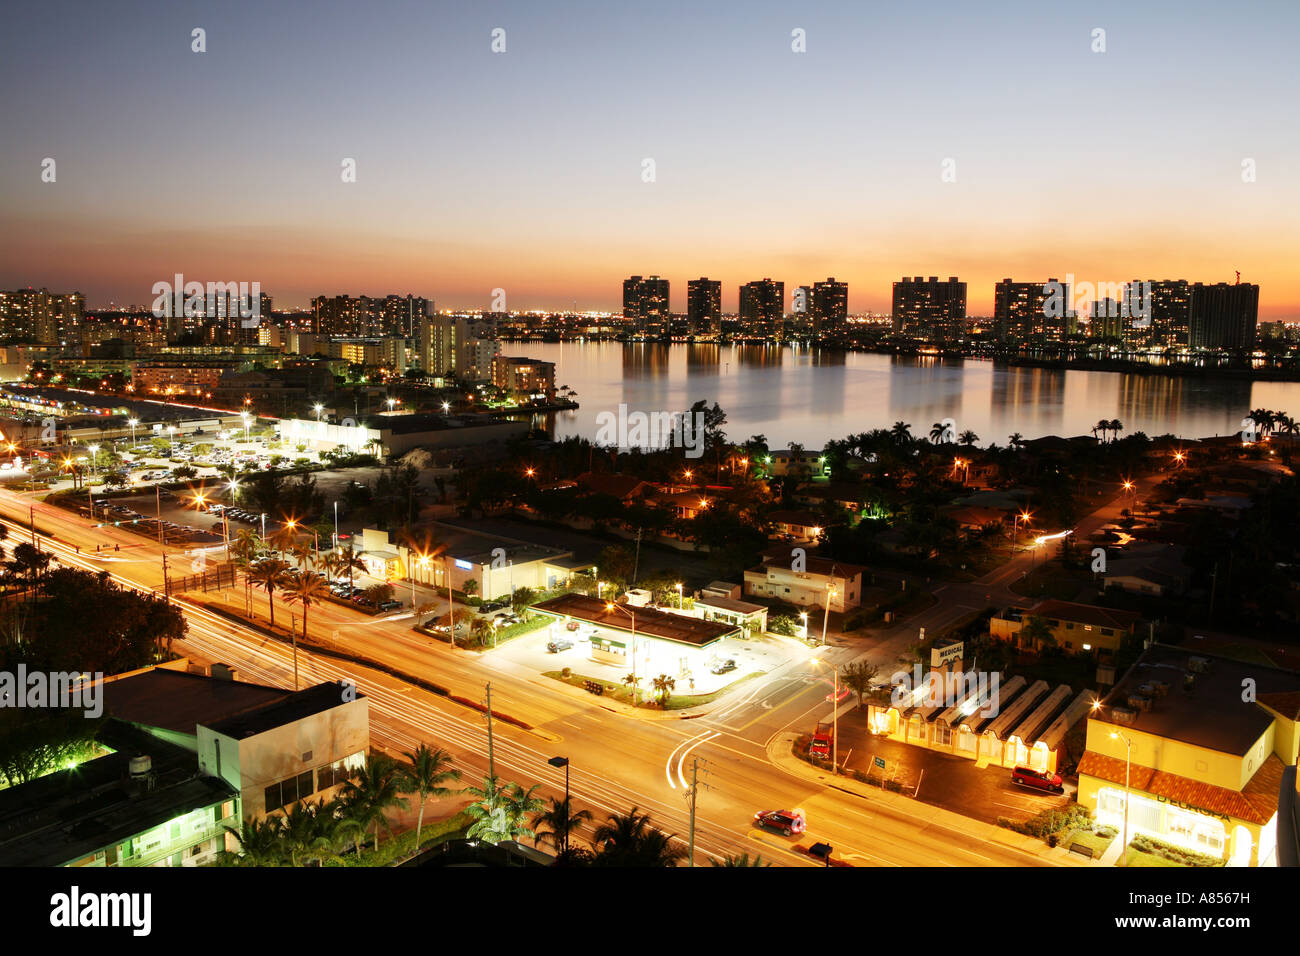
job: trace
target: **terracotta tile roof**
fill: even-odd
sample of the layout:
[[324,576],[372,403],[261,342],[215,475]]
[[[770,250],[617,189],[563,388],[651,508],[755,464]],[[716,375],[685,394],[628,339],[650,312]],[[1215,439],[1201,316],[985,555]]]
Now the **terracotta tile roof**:
[[[1270,755],[1241,792],[1133,763],[1130,768],[1130,788],[1192,807],[1261,825],[1267,823],[1277,812],[1279,791],[1284,765],[1275,753]],[[1123,785],[1125,780],[1125,760],[1087,751],[1078,765],[1078,773]]]

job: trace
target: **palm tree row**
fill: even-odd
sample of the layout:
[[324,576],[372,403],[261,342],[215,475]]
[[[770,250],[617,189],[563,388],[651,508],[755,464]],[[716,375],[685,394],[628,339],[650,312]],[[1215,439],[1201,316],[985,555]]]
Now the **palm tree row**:
[[1118,437],[1119,432],[1124,430],[1123,423],[1117,419],[1113,419],[1107,420],[1103,419],[1098,421],[1091,430],[1096,438],[1098,432],[1101,432],[1101,440],[1105,443],[1107,433],[1113,433],[1112,440]]
[[420,846],[425,805],[429,798],[447,798],[455,792],[443,785],[460,777],[460,772],[451,768],[452,759],[446,751],[421,744],[415,751],[405,753],[408,763],[402,764],[383,754],[371,754],[365,766],[342,786],[336,799],[298,802],[283,814],[245,820],[239,827],[225,826],[239,843],[239,852],[220,851],[217,861],[222,865],[249,866],[298,866],[340,863],[344,852],[351,846],[359,858],[362,846],[373,833],[374,849],[379,850],[381,830],[392,831],[387,818],[389,810],[407,808],[408,802],[403,794],[418,796],[420,810],[416,834],[416,849]]

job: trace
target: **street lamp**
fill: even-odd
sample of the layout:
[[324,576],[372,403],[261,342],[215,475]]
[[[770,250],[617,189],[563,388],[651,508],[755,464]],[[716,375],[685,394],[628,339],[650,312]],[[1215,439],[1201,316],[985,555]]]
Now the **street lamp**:
[[133,449],[136,443],[136,435],[135,431],[136,427],[139,423],[139,420],[135,418],[128,419],[128,424],[131,429],[132,440]]
[[317,403],[314,405],[314,409],[317,415],[318,423],[321,421],[321,416],[324,407],[322,403]]
[[633,696],[634,707],[639,705],[639,698],[637,677],[635,612],[627,610],[624,606],[612,603],[605,603],[606,611],[618,610],[626,614],[630,617],[632,624],[631,632],[632,666],[631,674],[632,678]]
[[677,591],[679,607],[679,611],[683,609],[683,584],[679,581],[675,586],[675,590]]
[[97,453],[101,447],[97,444],[88,446],[88,449],[91,453],[92,476],[97,475],[96,462]]
[[174,435],[177,429],[173,426],[167,426],[166,430],[168,434],[171,455],[174,459],[175,453]]
[[1014,516],[1013,521],[1013,536],[1009,552],[1009,558],[1013,555],[1016,539],[1018,528],[1018,524],[1022,521],[1027,522],[1031,519],[1032,515],[1026,511]]
[[801,636],[806,642],[808,635],[808,612],[802,611],[800,613],[802,632]]
[[1123,819],[1123,842],[1121,852],[1126,854],[1128,843],[1128,814],[1130,798],[1131,741],[1127,736],[1117,731],[1112,731],[1110,735],[1112,739],[1122,739],[1126,746],[1126,764],[1124,810]]
[[240,414],[243,421],[245,432],[245,441],[249,441],[249,431],[250,413],[247,411],[241,411]]
[[564,824],[563,843],[563,852],[567,854],[569,849],[570,791],[570,784],[569,758],[561,756],[556,756],[548,759],[548,764],[554,767],[564,767],[565,773]]

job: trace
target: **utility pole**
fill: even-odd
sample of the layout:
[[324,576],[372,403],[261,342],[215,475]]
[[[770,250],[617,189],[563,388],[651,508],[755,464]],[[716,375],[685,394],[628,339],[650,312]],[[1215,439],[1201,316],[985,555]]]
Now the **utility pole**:
[[489,778],[495,781],[494,760],[493,731],[492,721],[491,690],[490,682],[485,684],[486,692],[486,708],[488,735]]
[[694,852],[695,846],[697,789],[702,786],[708,788],[707,784],[698,784],[698,771],[701,758],[695,755],[692,764],[692,778],[691,785],[685,795],[689,803],[689,837],[688,866],[693,868],[695,864]]
[[34,506],[29,507],[30,523],[32,543],[33,547],[39,550],[34,523]]

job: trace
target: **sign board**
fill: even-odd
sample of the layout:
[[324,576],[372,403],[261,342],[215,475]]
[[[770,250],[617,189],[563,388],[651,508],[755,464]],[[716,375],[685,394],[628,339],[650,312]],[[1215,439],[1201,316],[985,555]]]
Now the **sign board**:
[[931,649],[931,668],[937,668],[953,661],[960,661],[964,655],[964,641],[953,641],[949,643],[943,644],[936,643]]
[[877,768],[883,770],[886,768],[886,762],[885,758],[877,756],[873,756],[873,765]]

